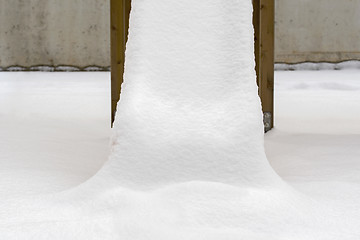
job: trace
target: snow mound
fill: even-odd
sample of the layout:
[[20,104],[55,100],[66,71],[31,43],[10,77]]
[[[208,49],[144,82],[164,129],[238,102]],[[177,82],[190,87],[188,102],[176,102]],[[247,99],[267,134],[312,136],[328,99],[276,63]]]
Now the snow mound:
[[[261,107],[257,92],[253,45],[252,6],[250,1],[234,1],[230,4],[219,1],[199,1],[194,5],[191,0],[178,2],[170,1],[134,1],[131,15],[129,39],[126,54],[125,80],[114,128],[113,152],[105,169],[107,176],[112,172],[121,185],[134,188],[154,188],[171,183],[199,180],[220,182],[240,185],[247,184],[256,184],[267,185],[273,183],[273,173],[266,160],[263,144],[263,131]],[[191,9],[182,10],[180,15],[179,9],[183,9],[188,4],[192,4]]]
[[57,194],[0,202],[0,239],[70,239],[185,240],[293,239],[355,239],[359,238],[356,222],[358,210],[346,212],[342,209],[332,209],[292,190],[273,172],[264,154],[262,116],[255,80],[253,46],[252,9],[251,0],[181,0],[135,0],[133,4],[126,58],[125,81],[116,119],[110,158],[99,173],[79,187]]

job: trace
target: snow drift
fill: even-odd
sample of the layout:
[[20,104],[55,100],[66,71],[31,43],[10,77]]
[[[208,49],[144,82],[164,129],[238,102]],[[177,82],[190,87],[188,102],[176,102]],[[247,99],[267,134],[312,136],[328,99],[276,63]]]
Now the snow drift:
[[197,180],[212,181],[235,184],[270,184],[275,179],[264,154],[262,115],[257,90],[253,49],[252,6],[250,1],[235,1],[231,3],[219,1],[200,1],[195,4],[191,1],[134,1],[131,15],[129,39],[126,53],[125,80],[114,127],[113,152],[104,171],[106,176],[113,172],[117,181],[127,187],[135,188],[142,187],[156,187],[173,183]]
[[195,2],[190,0],[135,0],[132,5],[129,39],[126,54],[125,80],[116,118],[112,143],[112,152],[107,163],[93,178],[76,188],[57,194],[1,202],[0,223],[0,239],[127,239],[131,240],[222,239],[355,239],[359,237],[356,224],[358,209],[349,213],[342,209],[333,209],[310,198],[294,191],[275,174],[269,165],[264,152],[262,116],[255,79],[253,47],[252,9],[251,0],[199,0]]

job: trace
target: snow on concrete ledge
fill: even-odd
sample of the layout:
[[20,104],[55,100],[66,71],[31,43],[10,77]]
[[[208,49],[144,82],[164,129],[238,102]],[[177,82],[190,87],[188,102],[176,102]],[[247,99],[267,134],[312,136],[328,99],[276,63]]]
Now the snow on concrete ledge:
[[276,63],[275,66],[275,71],[283,71],[314,70],[332,70],[353,69],[360,69],[360,61],[356,60],[351,60],[349,61],[345,61],[337,63],[321,62],[317,63],[313,62],[306,62],[293,64],[281,63]]
[[92,66],[80,67],[64,65],[54,66],[43,65],[39,65],[37,66],[29,66],[31,67],[18,66],[0,67],[0,72],[13,72],[30,71],[51,72],[69,72],[88,71],[92,72],[99,71],[110,71],[110,67],[108,66]]

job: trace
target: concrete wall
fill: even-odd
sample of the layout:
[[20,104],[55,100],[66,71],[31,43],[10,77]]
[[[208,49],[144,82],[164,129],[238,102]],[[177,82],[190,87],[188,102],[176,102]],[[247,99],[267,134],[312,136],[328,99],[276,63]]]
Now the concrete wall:
[[83,67],[91,65],[104,66],[110,66],[110,59],[109,0],[0,0],[0,66],[4,68],[9,66],[18,65],[26,67],[37,65],[51,65],[53,66],[64,65]]
[[276,55],[276,62],[291,63],[309,61],[320,61],[335,62],[354,59],[360,60],[360,0],[276,0],[276,39],[275,43]]
[[[0,67],[5,68],[11,66],[18,65],[26,67],[40,65],[48,65],[53,66],[68,65],[82,68],[91,65],[106,67],[110,66],[109,0],[0,0]],[[360,0],[276,0],[276,39],[275,44],[276,62],[292,63],[308,61],[326,61],[335,62],[352,59],[360,59]]]

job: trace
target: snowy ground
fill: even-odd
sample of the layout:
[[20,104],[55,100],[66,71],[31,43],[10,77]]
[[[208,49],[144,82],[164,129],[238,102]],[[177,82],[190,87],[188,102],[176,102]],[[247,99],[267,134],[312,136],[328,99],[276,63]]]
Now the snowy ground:
[[348,189],[348,194],[359,192],[360,188],[360,84],[360,70],[344,70],[334,71],[298,71],[286,72],[280,71],[275,73],[275,99],[276,129],[265,135],[265,143],[268,160],[279,175],[298,189],[310,194],[335,199],[348,199],[352,197],[345,194],[341,196],[337,195],[341,189]]
[[[109,73],[61,73],[1,72],[0,77],[0,164],[0,198],[6,198],[41,193],[56,192],[78,185],[97,172],[109,155],[109,108],[110,102]],[[267,134],[265,138],[267,156],[275,170],[286,180],[299,190],[313,194],[320,190],[330,195],[335,188],[342,188],[346,182],[348,188],[353,185],[354,191],[358,191],[360,182],[360,70],[342,70],[340,71],[302,71],[276,72],[275,96],[276,114],[276,128]],[[330,196],[334,199],[347,198],[344,196]]]
[[0,145],[0,197],[11,197],[16,195],[45,193],[64,190],[83,182],[97,172],[109,155],[108,145],[110,129],[109,109],[110,97],[110,87],[109,73],[61,73],[1,72],[0,77]]

